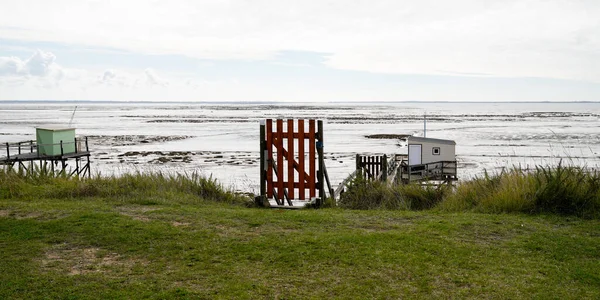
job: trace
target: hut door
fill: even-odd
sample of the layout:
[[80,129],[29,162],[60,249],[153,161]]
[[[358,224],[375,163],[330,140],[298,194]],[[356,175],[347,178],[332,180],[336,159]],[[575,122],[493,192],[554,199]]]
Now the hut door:
[[409,145],[408,151],[409,155],[409,165],[418,165],[422,164],[422,156],[421,158],[422,152],[422,145],[418,144],[420,145]]

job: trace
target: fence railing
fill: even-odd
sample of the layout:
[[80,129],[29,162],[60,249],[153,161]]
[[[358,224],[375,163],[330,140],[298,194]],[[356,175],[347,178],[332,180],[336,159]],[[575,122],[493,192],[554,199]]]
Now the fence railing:
[[[59,156],[64,156],[65,154],[78,153],[83,152],[81,151],[89,152],[87,136],[84,140],[76,138],[72,141],[61,141],[58,143],[46,144],[39,144],[35,141],[31,140],[11,143],[6,143],[0,144],[0,153],[4,153],[6,155],[1,159],[6,160],[17,159],[24,155],[36,154],[36,157]],[[51,148],[56,146],[56,154],[52,155],[41,153],[45,149]],[[69,145],[69,149],[65,150]]]

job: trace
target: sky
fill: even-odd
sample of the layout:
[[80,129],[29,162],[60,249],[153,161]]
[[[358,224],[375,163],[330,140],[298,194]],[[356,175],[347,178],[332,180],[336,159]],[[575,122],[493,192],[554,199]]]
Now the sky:
[[600,0],[410,0],[347,0],[343,1],[309,0],[168,0],[1,0],[0,8],[0,100],[199,101],[266,101],[289,102],[378,101],[600,101]]

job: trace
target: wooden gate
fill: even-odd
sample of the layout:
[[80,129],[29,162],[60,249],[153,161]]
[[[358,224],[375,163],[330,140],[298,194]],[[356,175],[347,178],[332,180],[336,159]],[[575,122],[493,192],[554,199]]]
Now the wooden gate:
[[312,200],[319,204],[321,200],[325,198],[324,185],[324,175],[326,175],[323,153],[323,121],[309,120],[278,119],[276,120],[268,119],[260,124],[260,167],[261,195],[259,204],[268,205],[264,202],[273,199],[278,206],[293,205],[292,199],[301,201]]
[[357,175],[359,174],[363,176],[363,178],[371,180],[379,180],[386,181],[388,173],[387,167],[388,167],[387,155],[373,156],[364,156],[357,154],[356,157],[356,165]]

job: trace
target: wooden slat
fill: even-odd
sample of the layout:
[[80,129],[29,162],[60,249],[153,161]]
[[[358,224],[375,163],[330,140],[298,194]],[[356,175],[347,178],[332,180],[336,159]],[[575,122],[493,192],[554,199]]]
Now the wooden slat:
[[[287,160],[287,170],[288,168],[287,180],[289,184],[287,188],[288,188],[288,197],[291,199],[295,199],[294,177],[294,169],[293,162],[295,161],[294,154],[295,154],[294,149],[294,139],[292,134],[292,139],[287,137],[288,146],[287,153],[288,151]],[[294,132],[294,119],[287,119],[287,132],[292,133]],[[288,137],[291,135],[288,134]]]
[[316,158],[315,150],[316,152],[315,135],[315,120],[311,119],[309,122],[309,173],[310,177],[309,186],[309,194],[310,198],[316,197],[316,168],[315,164]]
[[277,118],[276,122],[277,130],[276,137],[277,135],[277,149],[278,147],[277,156],[277,190],[279,199],[284,199],[284,186],[283,171],[284,173],[283,164],[284,155],[282,150],[283,146],[283,140],[282,136],[283,130],[283,120]]
[[[290,135],[294,137],[292,138],[299,139],[300,137],[298,132],[295,132],[291,134],[287,132],[284,132],[283,135],[284,138],[288,138]],[[305,132],[304,139],[309,139],[309,135]]]
[[365,156],[361,156],[360,160],[361,162],[361,173],[363,177],[363,178],[367,178],[367,173],[365,168],[366,166],[366,158]]
[[372,161],[373,163],[373,158],[374,157],[370,156],[368,158],[368,162],[370,177],[368,178],[372,179],[374,174],[373,166]]
[[273,162],[272,164],[273,156],[273,139],[272,135],[273,135],[272,119],[266,119],[266,138],[267,160],[267,198],[273,198]]
[[376,175],[374,175],[378,178],[380,176],[381,170],[380,165],[381,167],[381,157],[379,156],[376,157],[377,164],[375,168],[376,168]]
[[[304,173],[305,178],[305,182],[307,183],[311,180],[311,176],[307,173],[306,174],[306,169]],[[300,165],[295,159],[292,163],[292,164],[295,169],[295,170],[299,170],[299,167]],[[282,148],[281,150],[283,153],[284,157],[288,157],[288,153],[286,149]],[[279,143],[276,141],[279,141],[275,138],[272,140],[274,140],[273,142],[276,148],[279,149],[278,147]]]
[[305,200],[305,179],[306,181],[304,166],[305,166],[304,131],[304,120],[298,120],[298,159],[299,163],[298,167],[299,179],[299,200]]

